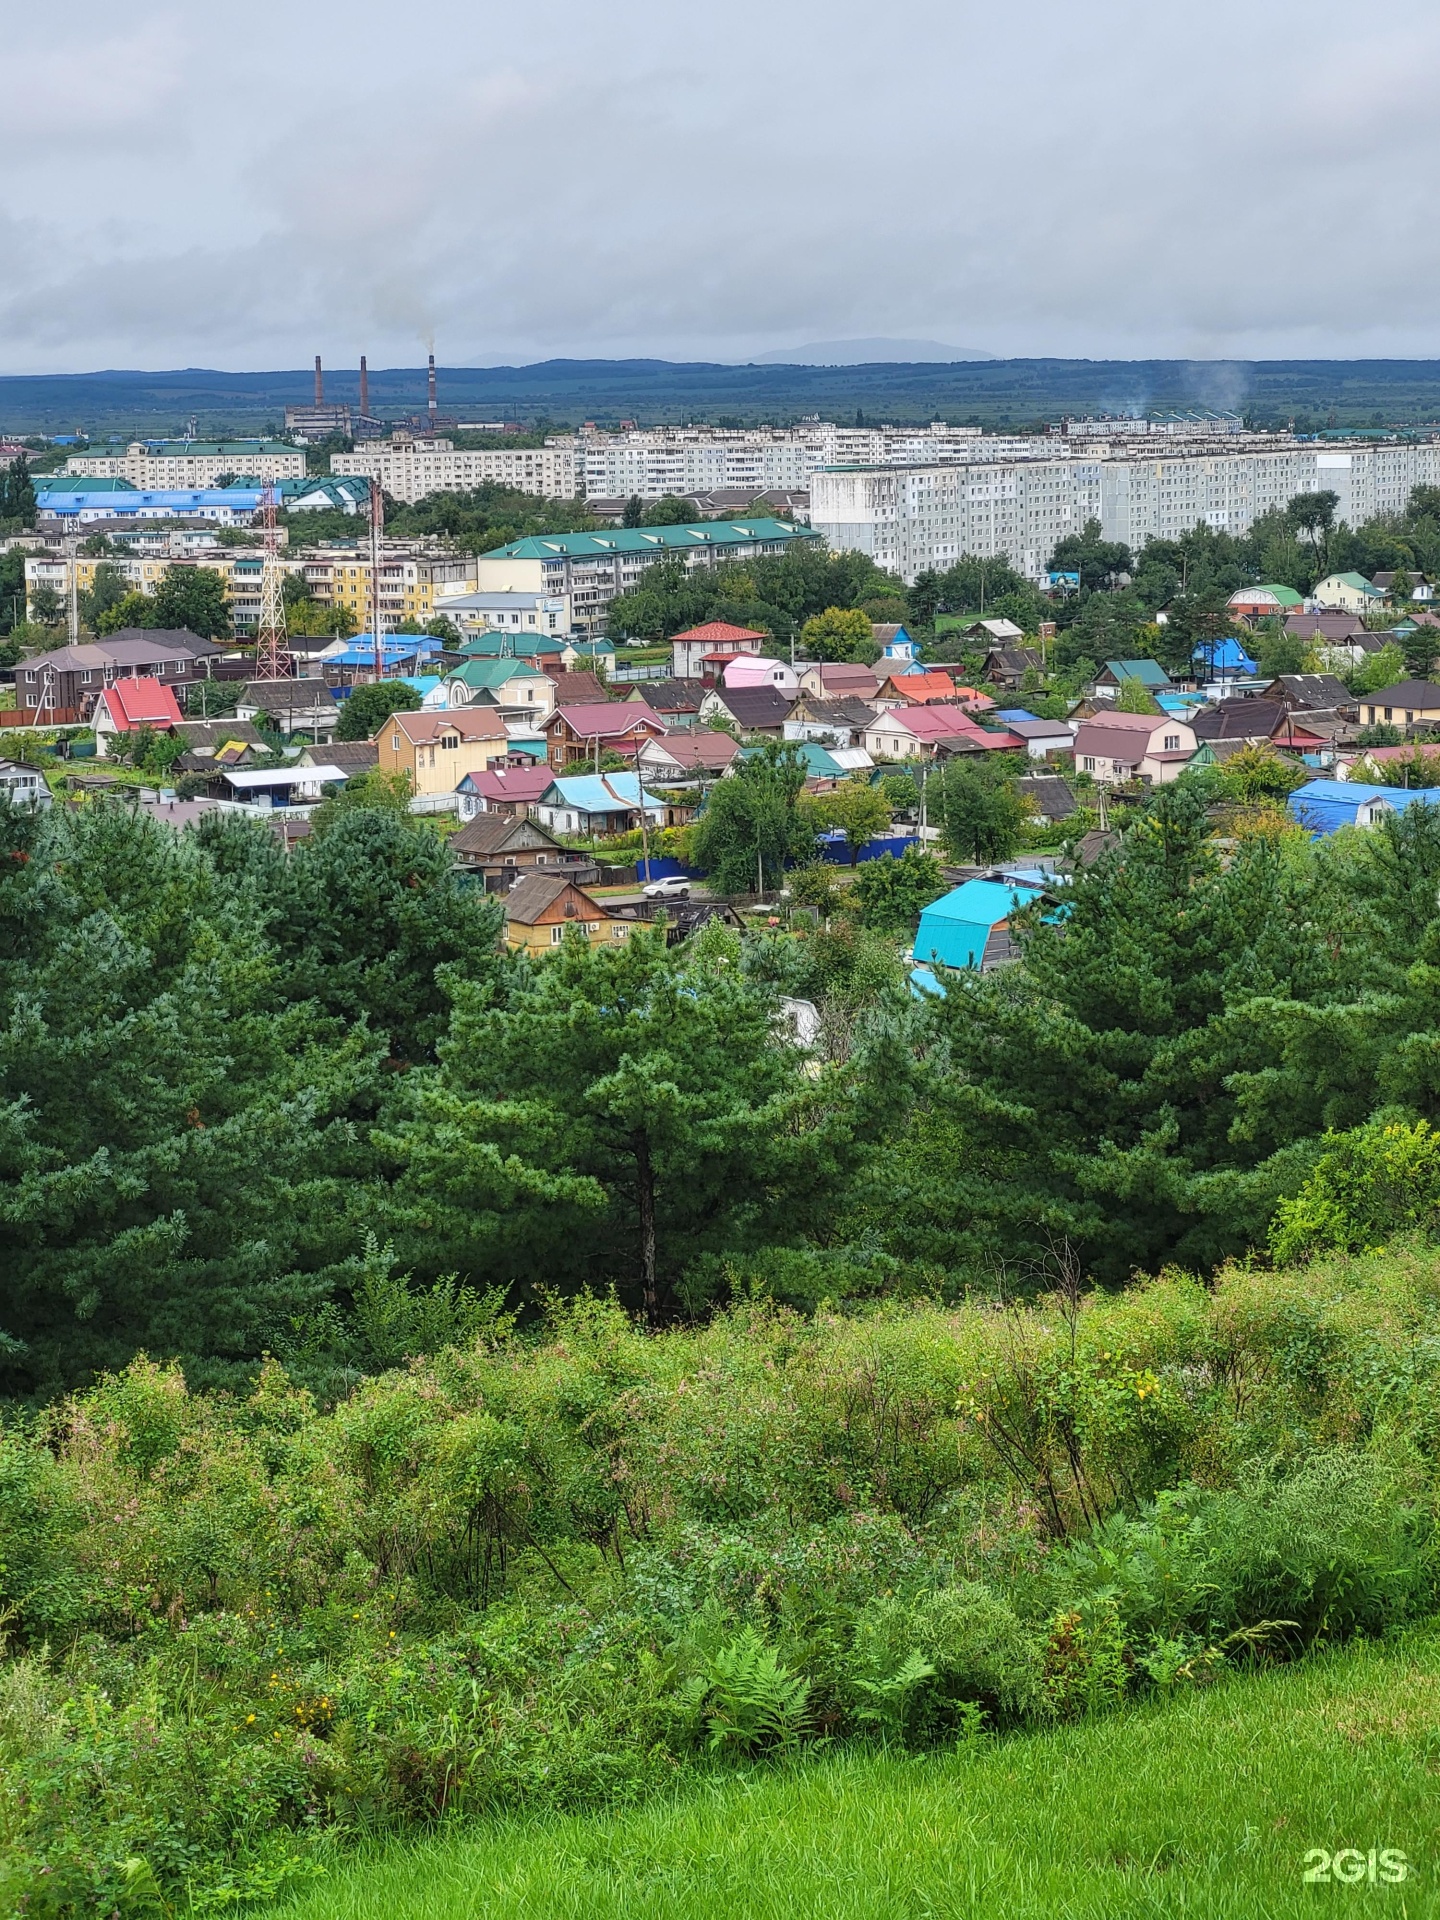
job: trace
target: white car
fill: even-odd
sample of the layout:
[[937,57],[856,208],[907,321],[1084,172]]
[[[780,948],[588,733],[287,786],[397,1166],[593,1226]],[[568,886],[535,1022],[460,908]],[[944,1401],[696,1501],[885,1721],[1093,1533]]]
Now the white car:
[[674,898],[685,899],[689,897],[691,884],[689,879],[682,876],[670,876],[646,884],[643,889],[643,897],[651,899],[667,899]]

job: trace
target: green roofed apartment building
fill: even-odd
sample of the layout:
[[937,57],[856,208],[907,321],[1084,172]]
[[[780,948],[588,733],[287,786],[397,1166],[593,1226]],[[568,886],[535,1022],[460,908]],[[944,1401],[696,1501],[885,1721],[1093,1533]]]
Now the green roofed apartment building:
[[223,477],[253,477],[262,481],[303,478],[306,472],[305,451],[278,440],[242,439],[221,441],[193,441],[131,442],[123,453],[94,453],[71,456],[65,465],[66,474],[98,479],[121,479],[142,490],[213,488]]
[[691,570],[727,561],[785,552],[794,542],[818,540],[813,531],[767,517],[735,522],[719,522],[570,534],[529,536],[477,558],[477,587],[482,592],[531,592],[569,596],[574,628],[594,634],[604,630],[610,601],[637,585],[645,569],[657,561],[679,559]]

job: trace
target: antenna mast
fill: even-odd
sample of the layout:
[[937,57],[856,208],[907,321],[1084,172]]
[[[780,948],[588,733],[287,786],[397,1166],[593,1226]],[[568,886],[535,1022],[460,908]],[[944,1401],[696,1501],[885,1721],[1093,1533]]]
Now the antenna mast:
[[264,547],[256,653],[256,678],[260,681],[274,681],[290,677],[291,663],[285,643],[286,638],[283,587],[284,574],[279,562],[275,485],[267,479],[262,495],[260,511],[264,537]]
[[383,492],[377,472],[369,481],[371,583],[371,604],[374,646],[374,676],[377,683],[384,677],[384,659],[379,598],[381,533],[383,528],[384,514]]

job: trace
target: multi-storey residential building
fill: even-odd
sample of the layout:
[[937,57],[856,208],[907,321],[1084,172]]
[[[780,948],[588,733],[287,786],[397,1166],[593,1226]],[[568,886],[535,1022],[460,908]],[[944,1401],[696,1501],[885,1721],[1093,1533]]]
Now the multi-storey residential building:
[[[384,540],[381,547],[378,600],[381,631],[392,631],[407,619],[423,623],[435,616],[441,588],[460,594],[475,585],[476,560],[423,541]],[[347,607],[361,633],[375,631],[369,546],[359,542],[345,545],[331,543],[303,550],[297,557],[298,568],[313,598],[324,605]]]
[[436,492],[468,491],[485,484],[503,485],[528,494],[570,499],[580,491],[578,459],[573,449],[563,446],[477,450],[456,449],[449,439],[396,434],[389,441],[374,441],[349,454],[336,453],[330,461],[334,475],[361,476],[378,482],[393,498],[410,504]]
[[262,481],[305,476],[305,452],[280,441],[257,439],[225,441],[132,441],[123,453],[73,455],[67,460],[65,473],[84,477],[125,479],[138,488],[159,489],[213,488],[222,476],[254,478]]
[[664,559],[679,560],[690,570],[724,561],[781,553],[795,542],[816,538],[812,531],[769,519],[615,530],[602,533],[531,536],[478,557],[476,586],[482,591],[522,592],[556,598],[568,595],[575,626],[595,634],[604,630],[610,600],[634,586],[647,566]]
[[1108,538],[1139,548],[1150,538],[1176,538],[1201,523],[1238,535],[1259,516],[1301,493],[1330,490],[1337,495],[1337,518],[1354,526],[1375,515],[1402,511],[1413,486],[1440,483],[1440,441],[1385,444],[1339,451],[1329,445],[1274,438],[1233,449],[1213,443],[1197,450],[1174,444],[1122,455],[1108,447],[1055,458],[1055,442],[1034,442],[1035,457],[1011,461],[823,468],[812,476],[812,525],[832,547],[861,550],[908,581],[925,568],[945,568],[963,556],[1004,556],[1020,570],[1038,578],[1058,540],[1095,518]]
[[573,451],[586,499],[652,497],[738,490],[751,497],[774,490],[804,491],[811,471],[824,463],[962,458],[980,437],[980,429],[933,422],[927,427],[841,427],[814,417],[793,427],[715,428],[704,424],[606,433],[592,429],[547,440],[547,448]]

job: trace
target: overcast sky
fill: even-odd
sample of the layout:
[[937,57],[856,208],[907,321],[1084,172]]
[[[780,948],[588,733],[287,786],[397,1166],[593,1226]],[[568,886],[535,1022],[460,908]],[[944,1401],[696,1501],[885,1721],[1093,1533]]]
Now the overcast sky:
[[244,9],[71,0],[63,10],[0,0],[6,165],[0,172],[0,371],[301,366],[318,350],[330,364],[415,365],[433,339],[442,365],[639,354],[732,360],[801,342],[883,335],[933,339],[1003,355],[1249,357],[1440,354],[1440,253],[1432,204],[1440,147],[1440,6],[1424,0],[1212,0],[1184,7],[1161,0],[788,0],[738,0],[705,9],[666,0],[410,0],[252,0]]

